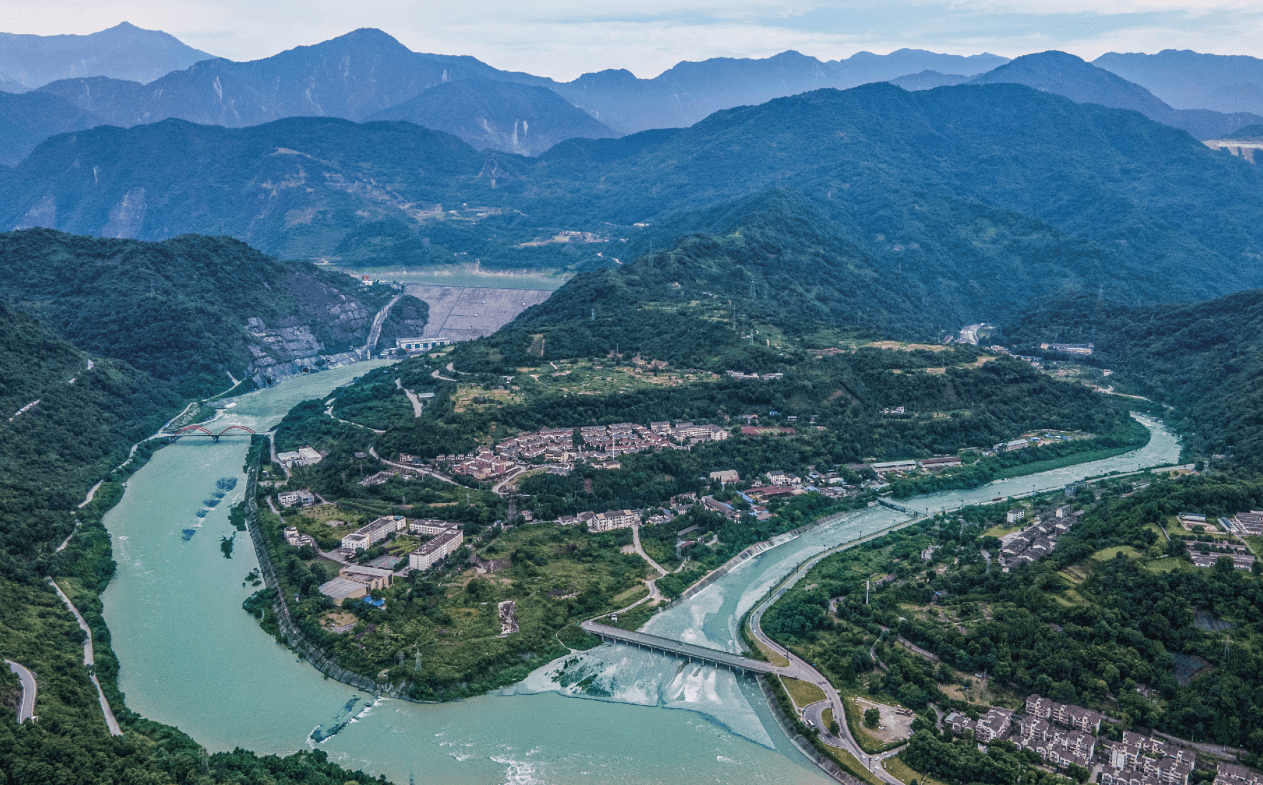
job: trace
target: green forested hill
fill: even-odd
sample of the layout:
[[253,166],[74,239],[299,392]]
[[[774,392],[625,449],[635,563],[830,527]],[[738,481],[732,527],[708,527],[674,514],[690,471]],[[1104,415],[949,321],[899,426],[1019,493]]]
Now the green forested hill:
[[[1246,162],[1209,150],[1185,133],[1130,112],[1083,104],[1019,85],[965,85],[911,93],[885,83],[843,91],[823,90],[718,112],[687,129],[647,132],[616,140],[569,140],[533,160],[504,153],[480,153],[447,135],[400,123],[353,124],[324,118],[296,118],[245,129],[211,128],[173,121],[126,130],[106,128],[55,137],[0,181],[0,225],[49,225],[68,230],[158,239],[189,231],[231,234],[275,254],[397,264],[442,262],[462,252],[490,267],[554,267],[630,258],[646,249],[642,237],[661,247],[676,240],[659,232],[689,219],[684,216],[775,189],[799,192],[841,228],[881,272],[956,282],[928,292],[972,307],[971,321],[1006,319],[1027,298],[1058,289],[1108,290],[1120,302],[1209,298],[1263,283],[1252,255],[1263,253],[1263,174]],[[560,229],[592,231],[609,238],[610,244],[525,246]]]
[[1263,468],[1263,321],[1263,290],[1248,290],[1212,301],[1173,306],[1128,307],[1091,295],[1052,298],[1035,304],[1005,330],[1006,341],[1030,348],[1042,342],[1093,342],[1097,350],[1089,362],[1116,371],[1122,381],[1145,395],[1174,405],[1173,418],[1182,422],[1189,445],[1201,452],[1231,454],[1244,464]]
[[[93,483],[126,457],[128,446],[153,432],[179,408],[173,389],[122,363],[98,358],[89,371],[87,356],[29,315],[0,302],[0,483],[5,488],[0,501],[0,554],[5,574],[24,573],[36,557],[70,531],[70,511]],[[34,402],[24,413],[16,413]]]
[[[115,683],[119,666],[110,649],[98,596],[114,572],[109,539],[100,518],[118,498],[128,470],[115,469],[128,458],[129,446],[151,433],[179,410],[180,400],[171,386],[118,360],[89,357],[28,314],[0,300],[0,653],[34,671],[38,683],[37,720],[18,725],[12,710],[19,686],[7,668],[0,672],[0,698],[6,707],[0,720],[0,781],[14,785],[57,785],[75,782],[130,784],[275,782],[290,785],[337,785],[375,781],[360,773],[350,773],[328,762],[323,752],[305,752],[286,758],[258,758],[245,751],[210,754],[183,733],[127,713]],[[95,671],[127,733],[110,737],[83,656],[83,633],[43,576],[55,577],[95,629]],[[79,506],[90,486],[104,479],[91,504]],[[64,551],[55,549],[78,525],[78,530]]]
[[[260,330],[305,327],[329,351],[341,351],[362,343],[374,313],[391,295],[358,285],[351,277],[302,264],[280,262],[230,238],[185,236],[159,243],[74,236],[46,230],[29,230],[0,234],[0,295],[33,313],[80,348],[125,361],[160,378],[176,382],[189,394],[217,391],[227,386],[226,370],[239,378],[249,376],[256,359],[249,346],[275,356],[279,349],[259,340]],[[262,321],[248,328],[250,318]]]

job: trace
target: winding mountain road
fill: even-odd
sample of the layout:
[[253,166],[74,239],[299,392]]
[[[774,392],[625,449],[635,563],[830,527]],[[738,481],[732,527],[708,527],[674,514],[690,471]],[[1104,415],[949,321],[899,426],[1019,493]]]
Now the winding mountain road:
[[18,676],[22,686],[22,697],[17,710],[17,720],[19,724],[34,719],[34,711],[37,689],[37,685],[34,675],[30,670],[18,663],[5,658],[4,662],[8,664],[10,670]]
[[[49,578],[49,582],[76,619],[79,626],[86,634],[83,646],[84,650],[84,665],[91,669],[95,666],[92,632],[86,621],[56,582]],[[89,678],[97,690],[99,702],[107,725],[112,736],[122,736],[123,734],[95,674],[90,671]]]

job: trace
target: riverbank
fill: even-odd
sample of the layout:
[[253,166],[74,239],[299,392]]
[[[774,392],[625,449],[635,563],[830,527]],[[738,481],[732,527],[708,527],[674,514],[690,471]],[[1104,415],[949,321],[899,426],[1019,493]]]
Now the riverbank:
[[[707,780],[750,785],[772,781],[803,785],[827,781],[782,731],[756,685],[704,666],[682,667],[678,661],[621,647],[604,646],[570,657],[590,663],[572,686],[563,686],[548,676],[562,662],[536,669],[526,681],[498,693],[433,706],[393,700],[381,702],[323,675],[268,636],[240,605],[255,589],[242,585],[242,576],[257,566],[253,548],[238,547],[229,561],[218,551],[218,535],[231,533],[225,503],[211,511],[190,541],[181,537],[216,477],[239,477],[238,493],[245,491],[244,442],[199,443],[187,440],[163,449],[128,484],[126,497],[106,520],[115,541],[118,573],[104,597],[113,645],[123,663],[121,683],[131,705],[146,716],[180,727],[212,750],[242,746],[282,754],[307,747],[310,731],[333,721],[352,697],[368,703],[363,715],[319,746],[335,761],[407,782],[409,771],[424,771],[434,780],[457,785],[483,785],[490,781],[543,779],[559,785],[636,782],[657,785]],[[904,516],[884,508],[868,508],[815,527],[749,558],[650,620],[647,631],[718,648],[734,648],[735,624],[770,587],[811,555],[901,521]],[[298,402],[326,394],[316,385],[337,382],[304,377],[248,396],[224,413],[225,421],[265,431]],[[432,667],[424,652],[417,673],[423,677]],[[419,665],[412,654],[405,661],[411,671]],[[571,694],[602,699],[573,701]],[[1047,484],[1065,484],[1060,475]]]

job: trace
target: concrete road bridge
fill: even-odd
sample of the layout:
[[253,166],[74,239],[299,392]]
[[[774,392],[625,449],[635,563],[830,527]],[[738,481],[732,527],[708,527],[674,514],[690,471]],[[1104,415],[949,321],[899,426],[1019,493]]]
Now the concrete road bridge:
[[625,630],[588,621],[580,625],[583,630],[601,638],[603,642],[615,642],[686,659],[690,662],[702,662],[744,674],[791,675],[788,669],[715,649],[693,645],[646,633]]

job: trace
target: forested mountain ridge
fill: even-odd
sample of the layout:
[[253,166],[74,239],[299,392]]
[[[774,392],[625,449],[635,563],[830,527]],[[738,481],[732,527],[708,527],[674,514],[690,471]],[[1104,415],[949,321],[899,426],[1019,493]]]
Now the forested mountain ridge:
[[42,142],[50,136],[66,132],[83,130],[101,124],[99,118],[54,95],[37,92],[22,93],[0,92],[0,165],[12,166],[20,162]]
[[122,360],[177,386],[186,394],[209,394],[229,387],[228,374],[241,378],[289,374],[297,364],[318,362],[318,355],[346,351],[362,345],[373,316],[394,292],[362,287],[351,277],[302,264],[277,261],[233,239],[188,236],[157,243],[72,236],[45,229],[0,234],[0,295],[27,310],[84,350]]
[[[1263,274],[1249,256],[1263,251],[1263,183],[1255,166],[1207,149],[1182,132],[1132,113],[1089,105],[1013,84],[959,86],[912,93],[884,83],[844,91],[825,90],[720,112],[688,129],[648,132],[615,140],[568,140],[536,159],[477,151],[447,135],[399,123],[353,124],[342,120],[296,118],[236,131],[172,121],[130,129],[102,128],[54,138],[9,174],[0,174],[0,226],[50,225],[65,230],[158,239],[182,232],[229,233],[271,252],[294,258],[386,259],[413,264],[449,260],[462,251],[489,267],[549,266],[645,251],[634,223],[673,224],[678,215],[778,188],[800,192],[860,242],[882,274],[916,271],[922,278],[958,263],[965,279],[971,265],[956,260],[984,255],[996,271],[1016,243],[1037,287],[1108,286],[1116,299],[1133,302],[1209,298],[1263,283]],[[563,229],[590,231],[630,246],[584,245],[557,251],[529,242]],[[1005,288],[1003,272],[998,280],[972,275],[980,292]],[[998,309],[1019,307],[1008,295],[993,297]],[[998,322],[1006,310],[977,315]]]
[[1070,54],[1054,50],[1020,57],[987,73],[970,80],[971,84],[1017,83],[1065,96],[1079,103],[1093,103],[1115,108],[1136,110],[1153,120],[1184,130],[1199,139],[1217,138],[1243,127],[1263,120],[1259,115],[1247,113],[1226,114],[1206,109],[1174,109],[1142,87]]
[[1176,407],[1167,416],[1179,425],[1189,446],[1199,454],[1230,454],[1240,463],[1257,471],[1263,464],[1263,436],[1259,428],[1263,406],[1263,290],[1247,290],[1208,302],[1177,305],[1127,307],[1087,293],[1053,298],[1036,303],[1004,329],[1004,341],[1029,348],[1048,342],[1093,342],[1096,348],[1090,363],[1113,370],[1130,389]]
[[[211,754],[179,730],[146,720],[127,710],[117,684],[118,666],[102,616],[99,596],[114,573],[110,539],[100,519],[122,494],[121,484],[157,443],[142,443],[125,469],[131,445],[144,439],[179,411],[182,401],[172,386],[123,362],[83,353],[29,314],[0,299],[0,499],[0,650],[35,673],[38,685],[37,721],[16,724],[11,710],[0,726],[0,768],[6,782],[42,785],[90,780],[101,784],[271,782],[300,785],[386,782],[331,765],[322,751],[304,751],[286,758],[258,758],[244,750]],[[45,580],[53,576],[89,622],[94,632],[95,667],[84,667],[83,631]],[[109,735],[90,673],[99,679],[126,735]],[[17,679],[5,669],[0,674],[0,693],[7,702],[17,696]],[[60,552],[57,547],[74,531],[74,536]],[[90,503],[84,497],[99,480]]]

